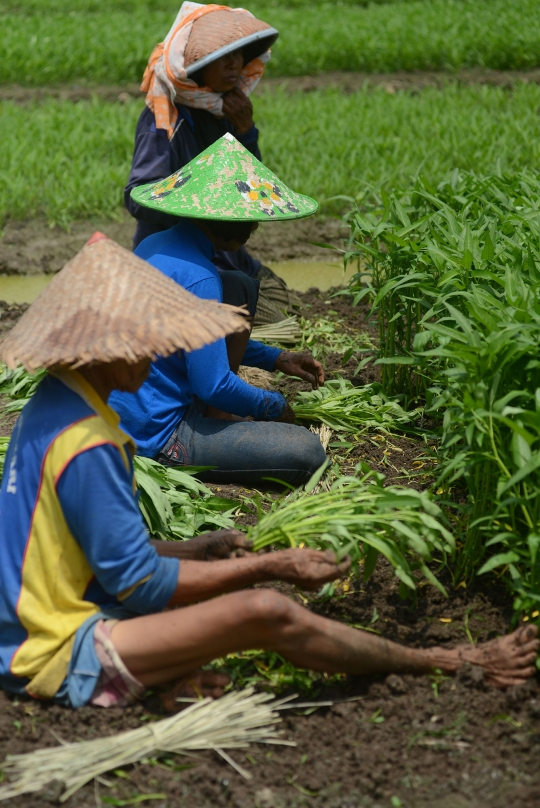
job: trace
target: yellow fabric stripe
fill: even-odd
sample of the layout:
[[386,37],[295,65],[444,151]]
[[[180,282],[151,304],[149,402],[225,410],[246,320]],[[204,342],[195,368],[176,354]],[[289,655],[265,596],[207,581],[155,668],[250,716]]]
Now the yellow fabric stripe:
[[102,418],[112,429],[116,435],[119,445],[124,444],[128,447],[133,457],[136,450],[136,445],[132,438],[119,427],[120,417],[114,410],[105,403],[94,389],[81,374],[74,370],[65,368],[60,368],[50,373],[61,380],[66,386],[82,398],[94,412]]
[[120,602],[126,599],[135,592],[137,588],[151,579],[152,574],[148,574],[148,575],[132,586],[127,589],[122,591],[123,592],[118,593],[117,598]]
[[70,532],[64,517],[55,489],[55,480],[66,465],[75,455],[92,447],[111,442],[125,455],[125,450],[118,438],[119,430],[96,415],[74,424],[58,435],[50,448],[45,461],[42,482],[35,507],[22,573],[22,584],[18,607],[18,617],[29,635],[14,655],[11,668],[15,675],[32,679],[27,689],[35,695],[49,698],[55,693],[66,675],[69,659],[66,648],[75,633],[87,618],[99,611],[98,606],[82,598],[93,576],[91,569],[81,549]]
[[75,639],[75,634],[73,634],[45,665],[26,687],[27,692],[34,697],[44,699],[52,699],[56,694],[60,688],[65,678],[71,658]]

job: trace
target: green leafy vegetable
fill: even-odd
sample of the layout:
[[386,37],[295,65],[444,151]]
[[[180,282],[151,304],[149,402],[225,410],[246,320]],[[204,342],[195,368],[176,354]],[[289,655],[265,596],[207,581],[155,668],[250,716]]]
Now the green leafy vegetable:
[[[295,491],[273,505],[248,532],[256,551],[273,544],[282,547],[309,547],[315,549],[334,549],[340,558],[348,552],[357,568],[362,563],[364,577],[369,578],[380,554],[392,564],[396,575],[403,585],[402,594],[416,589],[415,571],[419,572],[443,593],[443,587],[426,564],[436,556],[441,560],[454,553],[454,539],[444,524],[443,514],[428,493],[403,488],[383,487],[383,477],[371,471],[365,464],[360,464],[360,477],[341,477],[334,481],[328,490],[310,496],[304,491]],[[306,487],[308,494],[316,480],[317,473]]]
[[376,382],[359,387],[344,379],[329,380],[317,390],[300,392],[292,404],[296,417],[300,421],[323,423],[338,432],[359,434],[370,429],[388,432],[410,428],[422,413],[422,409],[417,409],[407,413],[397,401],[386,396],[381,385]]

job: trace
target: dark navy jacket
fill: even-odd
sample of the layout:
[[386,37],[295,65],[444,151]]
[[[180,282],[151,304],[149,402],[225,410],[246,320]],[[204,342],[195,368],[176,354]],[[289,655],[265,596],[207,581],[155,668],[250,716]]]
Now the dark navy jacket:
[[[146,105],[140,116],[136,130],[134,151],[130,175],[124,191],[124,199],[127,209],[138,222],[133,244],[134,250],[141,241],[150,235],[170,228],[179,222],[177,217],[138,205],[129,195],[134,187],[163,179],[178,170],[199,154],[201,150],[196,138],[193,120],[188,107],[176,105],[179,114],[174,134],[170,141],[165,130],[157,129],[153,112]],[[236,252],[217,251],[213,262],[218,268],[240,270],[253,277],[260,269],[261,263],[255,259],[243,247]],[[231,122],[224,118],[225,129],[235,136],[257,159],[261,159],[258,143],[258,129],[254,126],[245,134],[239,135]]]

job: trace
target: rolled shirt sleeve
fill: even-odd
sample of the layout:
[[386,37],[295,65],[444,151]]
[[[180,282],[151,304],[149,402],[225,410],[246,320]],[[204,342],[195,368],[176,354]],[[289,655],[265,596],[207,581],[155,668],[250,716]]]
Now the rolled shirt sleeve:
[[97,582],[106,593],[139,614],[159,612],[167,606],[178,584],[179,560],[171,558],[160,558],[151,544],[132,487],[132,478],[125,466],[117,446],[105,444],[88,449],[75,456],[66,467],[57,483],[57,493],[69,530],[83,551]]

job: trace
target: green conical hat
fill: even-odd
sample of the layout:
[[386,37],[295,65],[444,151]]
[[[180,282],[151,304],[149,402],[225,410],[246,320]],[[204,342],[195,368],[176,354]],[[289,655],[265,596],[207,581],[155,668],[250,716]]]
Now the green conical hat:
[[134,188],[130,196],[140,205],[178,216],[205,219],[238,221],[243,220],[258,221],[295,219],[305,217],[315,213],[318,207],[317,202],[309,197],[293,192],[234,138],[231,134],[227,133],[186,165],[166,179]]

